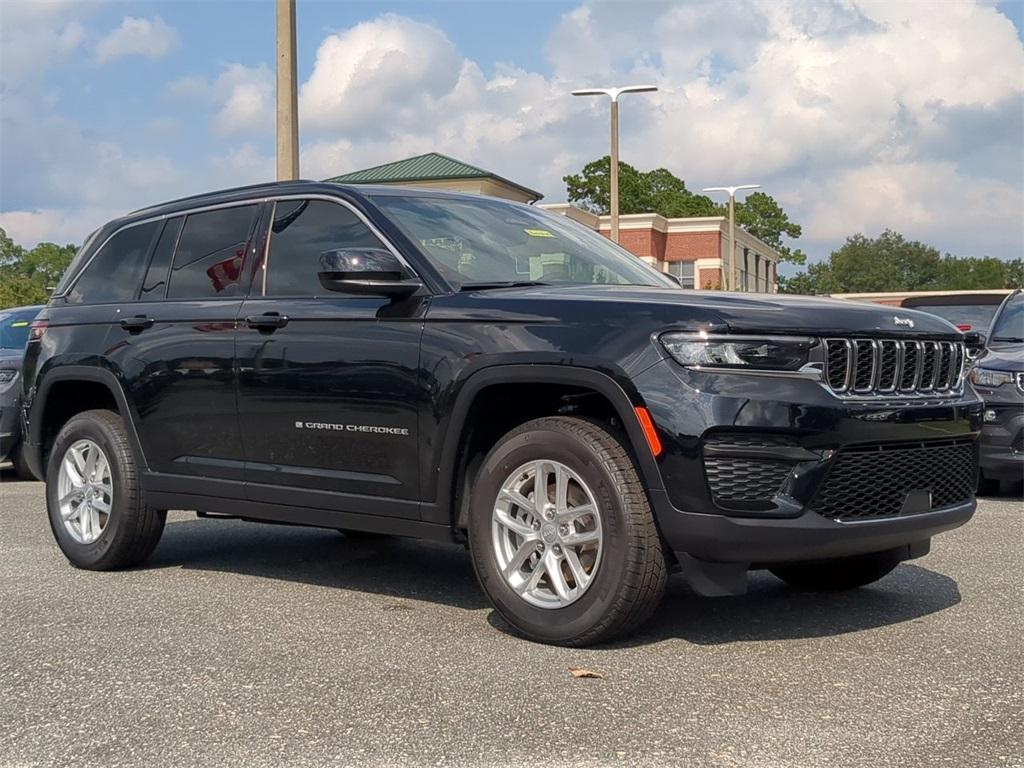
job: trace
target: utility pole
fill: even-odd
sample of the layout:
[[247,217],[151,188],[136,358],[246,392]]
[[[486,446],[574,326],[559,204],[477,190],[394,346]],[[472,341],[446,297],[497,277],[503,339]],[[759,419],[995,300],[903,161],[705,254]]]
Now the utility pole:
[[625,93],[658,91],[657,86],[651,85],[632,86],[609,88],[600,88],[575,90],[571,93],[576,96],[589,95],[605,95],[611,98],[611,145],[609,182],[610,186],[610,201],[611,241],[619,243],[619,156],[618,99],[621,94]]
[[291,180],[299,178],[297,103],[296,30],[295,0],[276,0],[276,52],[277,116],[276,130],[277,140],[277,180]]
[[735,216],[735,196],[737,191],[755,189],[760,188],[759,184],[747,184],[727,187],[715,187],[705,188],[701,191],[708,192],[720,191],[729,193],[728,211],[729,215],[729,239],[728,266],[724,258],[722,262],[720,282],[724,290],[737,290],[739,279],[738,267],[736,257]]

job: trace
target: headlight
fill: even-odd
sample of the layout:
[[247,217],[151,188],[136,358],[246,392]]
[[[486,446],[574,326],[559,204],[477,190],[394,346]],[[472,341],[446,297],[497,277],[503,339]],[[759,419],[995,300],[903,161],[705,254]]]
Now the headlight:
[[986,387],[997,387],[1013,381],[1013,374],[1009,372],[1000,371],[977,367],[972,369],[970,376],[970,380],[975,384]]
[[682,365],[691,366],[776,371],[796,371],[808,363],[810,350],[816,342],[814,338],[781,336],[756,337],[681,333],[666,333],[659,338],[669,355]]

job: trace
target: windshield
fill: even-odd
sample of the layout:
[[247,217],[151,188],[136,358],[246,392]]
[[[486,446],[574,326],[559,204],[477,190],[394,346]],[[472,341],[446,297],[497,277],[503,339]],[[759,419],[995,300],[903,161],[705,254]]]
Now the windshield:
[[455,287],[464,288],[476,285],[523,283],[563,284],[572,283],[679,287],[639,259],[602,236],[566,218],[521,205],[491,199],[469,200],[409,196],[375,195],[373,200],[411,240],[415,242]]
[[1017,342],[1024,341],[1024,293],[1018,293],[1006,303],[998,316],[992,329],[990,342]]
[[30,311],[0,313],[0,349],[24,349],[28,339],[30,324],[40,310],[37,308]]
[[955,325],[971,327],[962,330],[985,331],[990,324],[995,313],[998,308],[998,304],[983,305],[979,304],[957,304],[929,305],[924,303],[904,304],[914,309],[927,312],[946,320]]

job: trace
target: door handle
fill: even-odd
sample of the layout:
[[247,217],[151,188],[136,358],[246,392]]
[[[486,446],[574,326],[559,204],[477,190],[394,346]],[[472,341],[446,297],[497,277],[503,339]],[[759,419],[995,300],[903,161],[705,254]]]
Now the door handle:
[[131,333],[138,333],[153,326],[155,322],[154,318],[142,315],[135,315],[137,316],[122,318],[120,321],[120,326]]
[[250,328],[259,330],[260,332],[269,333],[288,324],[289,318],[276,312],[269,312],[261,315],[252,315],[245,318],[246,325]]

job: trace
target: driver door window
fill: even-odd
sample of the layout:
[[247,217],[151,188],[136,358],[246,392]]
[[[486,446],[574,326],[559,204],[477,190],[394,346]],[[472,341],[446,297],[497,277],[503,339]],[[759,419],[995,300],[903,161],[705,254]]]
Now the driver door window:
[[385,248],[383,244],[351,209],[330,202],[317,200],[297,201],[280,201],[275,205],[269,238],[269,246],[264,271],[263,295],[268,296],[308,297],[330,295],[321,285],[317,276],[320,253],[329,250],[351,248]]

